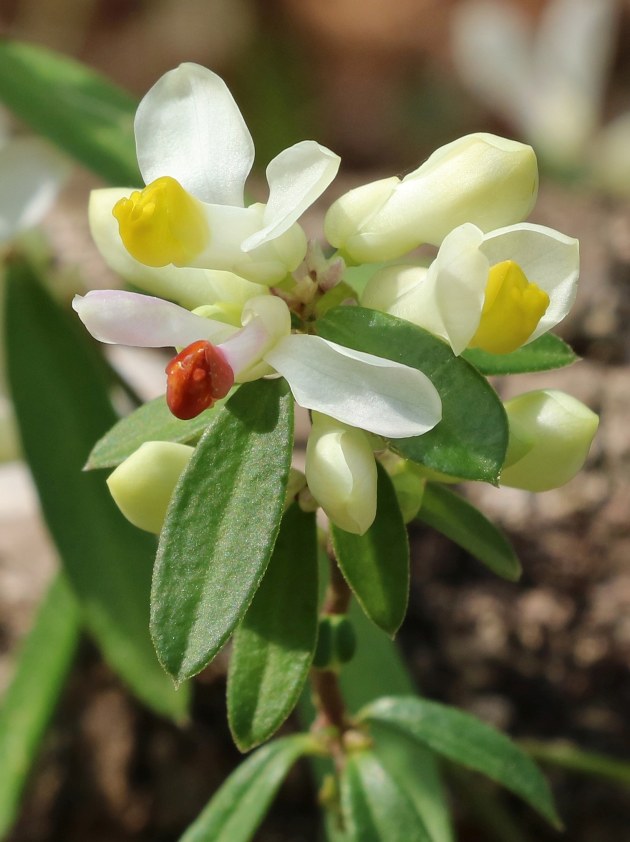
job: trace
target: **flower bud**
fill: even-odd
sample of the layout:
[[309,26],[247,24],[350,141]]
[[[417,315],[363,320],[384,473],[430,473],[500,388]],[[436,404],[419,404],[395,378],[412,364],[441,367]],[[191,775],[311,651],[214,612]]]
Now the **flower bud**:
[[504,468],[501,475],[501,484],[536,492],[549,490],[564,485],[582,468],[599,424],[598,416],[578,400],[567,394],[554,390],[541,390],[523,394],[505,403],[510,435],[509,445]]
[[466,135],[438,149],[424,164],[401,180],[395,178],[383,179],[350,191],[333,203],[325,218],[326,238],[347,257],[357,262],[378,262],[398,258],[423,243],[439,245],[449,231],[466,222],[475,223],[483,232],[518,222],[526,218],[535,203],[538,186],[536,155],[530,146],[486,133]]
[[171,497],[180,476],[187,465],[194,449],[190,446],[170,442],[152,441],[143,444],[130,456],[119,465],[108,478],[107,482],[111,495],[124,516],[138,528],[158,534],[161,530]]
[[319,413],[313,412],[313,427],[308,440],[306,456],[306,477],[310,491],[331,521],[340,528],[355,534],[364,534],[371,525],[376,515],[377,471],[373,452],[367,435],[363,431],[346,425]]

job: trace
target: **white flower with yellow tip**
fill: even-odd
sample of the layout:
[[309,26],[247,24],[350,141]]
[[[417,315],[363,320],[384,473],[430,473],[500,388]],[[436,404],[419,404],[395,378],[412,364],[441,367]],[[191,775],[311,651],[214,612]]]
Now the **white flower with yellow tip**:
[[343,530],[360,535],[364,534],[374,521],[377,504],[377,468],[369,436],[363,431],[339,422],[319,413],[312,413],[313,426],[307,442],[305,475],[310,492],[332,522]]
[[350,191],[334,202],[326,214],[325,231],[328,241],[350,260],[357,262],[379,262],[395,259],[424,243],[439,245],[452,229],[466,222],[473,223],[485,231],[521,221],[528,216],[536,200],[538,187],[538,172],[535,154],[530,146],[487,133],[478,133],[462,137],[438,149],[418,168],[403,178],[393,177],[366,184]]
[[[90,216],[97,243],[108,229],[113,208],[119,231],[114,248],[124,249],[137,261],[150,267],[177,266],[228,270],[254,282],[270,284],[280,281],[303,260],[307,244],[303,230],[295,222],[336,177],[340,158],[314,141],[302,141],[281,152],[268,165],[269,200],[244,207],[244,187],[254,159],[254,144],[234,99],[220,77],[199,65],[186,63],[162,76],[143,98],[137,110],[134,126],[139,167],[146,186],[143,190],[95,191]],[[105,253],[105,259],[117,259]]]
[[598,416],[576,398],[557,390],[542,390],[525,393],[504,403],[508,421],[510,438],[505,464],[500,479],[502,485],[538,492],[549,490],[564,485],[580,471],[585,461],[599,424]]
[[360,302],[365,306],[381,310],[412,322],[445,339],[457,355],[468,347],[478,347],[493,353],[508,353],[535,339],[558,324],[568,313],[575,299],[579,269],[579,241],[548,228],[526,222],[485,233],[470,223],[453,230],[444,240],[435,259],[428,268],[410,265],[389,266],[378,271],[369,281]]
[[250,299],[243,308],[241,329],[204,317],[161,299],[123,291],[93,291],[74,298],[73,307],[91,334],[102,342],[147,347],[183,347],[167,367],[167,400],[173,413],[182,418],[193,417],[228,393],[234,382],[253,380],[274,372],[286,378],[297,403],[306,408],[322,412],[340,421],[389,438],[401,438],[420,435],[433,428],[441,418],[441,401],[435,388],[426,376],[414,368],[341,346],[314,335],[291,334],[291,319],[287,305],[280,298],[270,295]]

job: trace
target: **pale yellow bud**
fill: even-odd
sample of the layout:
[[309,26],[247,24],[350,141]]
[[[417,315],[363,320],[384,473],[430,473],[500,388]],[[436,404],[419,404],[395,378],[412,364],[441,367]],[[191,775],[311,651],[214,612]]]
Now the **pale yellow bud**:
[[575,476],[582,467],[599,424],[598,416],[581,402],[569,395],[557,390],[541,390],[523,394],[505,403],[510,433],[509,445],[504,468],[501,475],[501,484],[536,492],[549,490],[563,485]]
[[153,441],[144,443],[130,456],[119,465],[108,478],[107,482],[111,495],[124,516],[133,524],[141,529],[158,534],[162,527],[170,499],[180,476],[186,467],[194,450],[191,446],[169,442]]
[[371,525],[376,515],[377,489],[377,474],[376,463],[368,436],[361,430],[350,427],[319,413],[313,412],[313,427],[308,440],[306,458],[306,477],[309,489],[330,520],[338,527],[354,534],[364,534]]
[[424,164],[401,180],[395,178],[385,179],[357,188],[344,195],[333,204],[326,215],[325,230],[328,241],[355,262],[378,262],[398,258],[423,243],[439,245],[450,230],[469,221],[485,232],[521,221],[530,213],[537,195],[538,177],[536,157],[531,146],[486,133],[466,135],[438,149]]

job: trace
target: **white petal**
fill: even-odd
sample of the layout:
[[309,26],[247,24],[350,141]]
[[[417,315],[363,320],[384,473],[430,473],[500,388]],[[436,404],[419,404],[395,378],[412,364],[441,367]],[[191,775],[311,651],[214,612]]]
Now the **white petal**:
[[301,406],[319,411],[350,425],[390,438],[400,438],[422,434],[433,428],[441,418],[441,403],[438,393],[427,377],[416,369],[368,354],[343,347],[319,337],[306,335],[291,335],[283,339],[264,357],[288,382],[296,400]]
[[92,336],[101,342],[146,347],[184,347],[197,340],[206,339],[217,345],[236,332],[236,328],[198,316],[172,303],[157,298],[119,290],[97,290],[88,292],[85,296],[74,296],[73,307]]
[[270,193],[264,216],[265,227],[242,243],[242,249],[249,251],[285,232],[324,191],[336,176],[340,163],[340,158],[335,153],[313,141],[303,141],[288,148],[275,157],[268,166],[266,172]]
[[254,159],[253,142],[238,107],[224,82],[219,76],[197,64],[185,63],[161,77],[141,101],[136,114],[135,129],[138,160],[141,172],[147,184],[159,177],[167,175],[176,179],[192,194],[203,201],[242,206],[244,184]]
[[522,223],[493,231],[486,235],[481,249],[492,265],[507,259],[515,261],[523,270],[529,281],[535,283],[550,296],[550,304],[528,342],[532,341],[555,326],[567,315],[576,297],[579,272],[579,244],[577,240],[547,227],[526,223]]
[[53,204],[63,183],[69,172],[70,166],[69,162],[52,148],[38,138],[21,138],[7,142],[0,151],[0,243],[6,242],[19,233],[38,224]]
[[479,228],[471,224],[464,224],[451,232],[444,240],[436,258],[430,266],[425,280],[419,284],[416,290],[402,297],[398,305],[403,308],[413,301],[416,317],[412,321],[448,341],[457,356],[466,348],[476,331],[480,320],[489,268],[488,260],[480,251],[483,235]]

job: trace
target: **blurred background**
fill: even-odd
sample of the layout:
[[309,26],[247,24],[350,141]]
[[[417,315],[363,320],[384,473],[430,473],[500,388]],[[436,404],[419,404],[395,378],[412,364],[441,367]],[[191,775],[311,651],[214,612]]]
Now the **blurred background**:
[[[89,64],[140,97],[162,73],[183,61],[197,61],[222,75],[235,95],[255,140],[258,176],[272,157],[294,141],[312,137],[343,156],[340,176],[325,197],[326,202],[359,182],[415,168],[436,147],[470,131],[491,131],[534,144],[542,169],[540,198],[532,219],[581,239],[582,279],[576,307],[560,332],[584,359],[572,368],[497,384],[503,395],[551,386],[571,392],[603,416],[588,468],[566,487],[534,497],[512,489],[468,488],[472,500],[506,529],[520,553],[525,573],[517,585],[498,580],[436,534],[414,527],[412,604],[399,640],[418,683],[429,696],[461,706],[521,739],[562,740],[621,759],[630,757],[630,433],[630,2],[624,0],[51,0],[0,0],[1,34],[45,45]],[[147,713],[128,695],[87,642],[46,743],[11,842],[175,840],[238,758],[225,727],[223,668],[220,660],[200,677],[193,725],[183,732]],[[12,653],[23,638],[54,565],[54,555],[37,515],[37,501],[23,469],[16,463],[0,469],[0,693],[11,678]],[[547,765],[571,842],[622,842],[630,837],[630,796],[626,785]],[[112,280],[89,240],[85,210],[94,177],[77,167],[43,228],[61,264],[72,268],[73,284],[110,287]],[[455,808],[461,842],[550,840],[559,838],[520,805],[505,801],[516,822],[492,833],[482,817],[484,792],[467,799],[455,783]],[[315,808],[306,769],[297,768],[257,840],[315,840]],[[320,233],[323,205],[304,220],[311,235]],[[148,365],[146,390],[153,394],[155,366]]]

